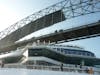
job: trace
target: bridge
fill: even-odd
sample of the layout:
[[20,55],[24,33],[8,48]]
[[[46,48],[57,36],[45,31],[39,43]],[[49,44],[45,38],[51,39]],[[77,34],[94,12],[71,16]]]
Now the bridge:
[[72,28],[65,30],[61,30],[57,32],[52,33],[44,36],[39,37],[36,39],[41,41],[39,42],[45,42],[43,41],[47,42],[51,41],[50,42],[60,43],[72,41],[84,39],[94,37],[100,36],[100,22],[95,22],[97,23],[93,23],[85,25]]
[[64,21],[68,19],[77,17],[89,14],[94,13],[100,12],[100,1],[98,0],[77,0],[76,2],[73,0],[66,0],[62,1],[58,3],[46,8],[35,13],[25,18],[4,30],[5,31],[0,32],[0,47],[1,51],[11,50],[15,49],[20,46],[23,46],[31,42],[33,42],[39,40],[40,40],[40,42],[46,41],[47,42],[49,41],[59,43],[59,41],[62,42],[66,42],[76,40],[89,38],[99,36],[100,34],[100,22],[95,23],[74,28],[58,32],[52,33],[48,35],[39,37],[34,39],[31,39],[27,41],[15,44],[16,41],[36,31],[44,28],[55,24],[56,23]]

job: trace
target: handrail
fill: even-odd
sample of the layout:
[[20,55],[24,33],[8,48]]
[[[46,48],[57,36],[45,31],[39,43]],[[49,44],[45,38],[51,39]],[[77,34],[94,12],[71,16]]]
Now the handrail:
[[[65,67],[64,65],[63,70],[62,70],[61,66],[51,66],[37,65],[28,65],[14,64],[5,64],[4,68],[18,68],[31,69],[44,70],[58,71],[71,72],[85,73],[87,73],[92,74],[92,73],[96,74],[100,74],[100,69],[94,69],[94,67],[92,71],[88,70],[88,72],[86,68],[72,67]],[[90,68],[91,70],[91,67],[87,67]]]

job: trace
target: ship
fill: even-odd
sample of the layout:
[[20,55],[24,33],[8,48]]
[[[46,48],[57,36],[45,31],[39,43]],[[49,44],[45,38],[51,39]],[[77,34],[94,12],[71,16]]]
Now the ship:
[[[50,44],[35,45],[31,44],[33,45],[28,45],[24,47],[20,48],[17,48],[17,50],[15,50],[7,52],[2,52],[0,55],[0,60],[2,61],[1,65],[1,69],[7,70],[8,72],[12,72],[12,75],[14,71],[18,72],[22,72],[25,73],[22,71],[26,71],[28,75],[28,73],[36,74],[37,75],[41,75],[41,72],[44,75],[54,74],[57,75],[57,73],[61,73],[58,75],[70,75],[68,74],[74,75],[76,73],[78,75],[87,75],[91,74],[96,75],[100,75],[100,58],[97,58],[95,54],[94,53],[84,49],[84,48],[78,46],[66,45]],[[3,62],[3,67],[2,65]],[[18,74],[20,75],[20,73]]]
[[[68,36],[69,37],[60,37],[63,36],[63,34],[59,35],[59,33],[66,32],[62,30],[57,31],[58,29],[53,33],[52,32],[49,39],[44,37],[46,36],[34,37],[29,40],[25,40],[25,38],[22,44],[22,42],[18,43],[17,42],[27,35],[39,30],[50,26],[66,20],[69,19],[84,15],[93,13],[98,12],[100,11],[99,6],[100,1],[98,0],[75,0],[77,1],[71,0],[65,0],[51,6],[37,12],[17,22],[13,25],[12,25],[0,33],[2,35],[0,36],[1,42],[0,46],[1,50],[3,47],[4,49],[0,51],[0,75],[76,75],[100,75],[100,58],[97,58],[95,54],[92,52],[83,48],[82,47],[69,45],[57,44],[57,42],[61,42],[62,43],[61,41],[67,42],[76,40],[80,39],[84,39],[96,36],[100,35],[99,34],[99,23],[96,27],[95,24],[92,24],[93,28],[88,28],[91,26],[89,25],[78,27],[79,31],[74,28],[66,30],[71,32],[65,33],[64,33],[64,36]],[[83,27],[81,34],[80,32],[81,31],[79,28],[80,28]],[[33,43],[38,40],[41,40],[37,42],[39,43]],[[58,37],[55,35],[53,34],[58,34]],[[75,34],[74,31],[69,31],[71,30],[75,30]],[[46,41],[47,42],[50,41],[47,45]],[[51,36],[52,35],[54,35],[54,38]],[[40,43],[38,42],[43,42],[45,43]],[[13,47],[17,47],[18,48],[13,48]],[[59,36],[61,39],[60,38],[58,39]],[[7,47],[7,51],[6,49]]]

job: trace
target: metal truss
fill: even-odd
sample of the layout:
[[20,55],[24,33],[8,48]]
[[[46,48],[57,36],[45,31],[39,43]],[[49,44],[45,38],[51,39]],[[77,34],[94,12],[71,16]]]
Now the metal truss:
[[46,8],[35,13],[29,16],[28,16],[25,18],[17,22],[6,29],[0,32],[0,41],[2,39],[16,30],[24,26],[25,25],[26,25],[31,22],[36,20],[37,19],[49,14],[54,12],[58,10],[62,10],[67,20],[68,19],[76,17],[83,15],[89,14],[92,13],[100,12],[100,0],[65,0],[63,1],[62,1],[58,3]]

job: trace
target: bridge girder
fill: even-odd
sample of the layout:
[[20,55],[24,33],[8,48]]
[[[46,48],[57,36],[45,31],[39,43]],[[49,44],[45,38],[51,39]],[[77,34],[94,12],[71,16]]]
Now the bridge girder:
[[87,25],[81,26],[74,28],[65,30],[61,32],[52,33],[45,36],[41,36],[37,38],[32,39],[34,38],[25,41],[14,44],[4,48],[0,49],[2,53],[2,51],[16,50],[18,47],[22,47],[25,46],[30,43],[32,44],[33,43],[38,41],[39,39],[40,41],[40,45],[42,43],[43,45],[44,41],[48,43],[48,42],[61,43],[72,41],[84,39],[93,37],[100,36],[100,22],[96,22],[96,23],[89,24]]
[[[30,32],[28,33],[26,34],[26,31],[22,30],[24,31],[21,30],[25,27],[27,27],[25,30],[29,30],[28,28],[28,24],[29,25],[33,22],[37,21],[37,20],[41,19],[41,21],[45,23],[43,20],[44,16],[46,16],[53,13],[59,11],[60,9],[62,13],[61,13],[59,18],[58,16],[59,22],[72,18],[84,15],[93,13],[100,12],[100,0],[75,0],[77,1],[73,0],[66,0],[62,1],[58,3],[46,8],[35,13],[27,17],[16,23],[12,25],[6,29],[4,31],[0,32],[0,40],[1,38],[0,43],[0,47],[1,45],[0,49],[1,48],[6,47],[12,44],[14,44],[14,42],[18,40],[26,35],[27,35],[30,33],[32,33],[32,32],[40,29],[46,27],[44,24],[41,25],[41,28],[39,28],[40,26],[39,27],[37,26],[35,27],[38,27],[37,29],[32,31],[30,30]],[[57,15],[56,17],[52,17],[52,16],[50,17],[53,18],[48,21],[50,22],[56,19],[54,18],[57,18]],[[21,36],[16,36],[18,34]],[[64,16],[65,18],[61,17]],[[25,32],[22,34],[20,33]],[[55,23],[57,23],[56,21]],[[53,22],[52,24],[54,24]],[[8,38],[9,36],[9,40]],[[14,38],[15,37],[17,38]]]

